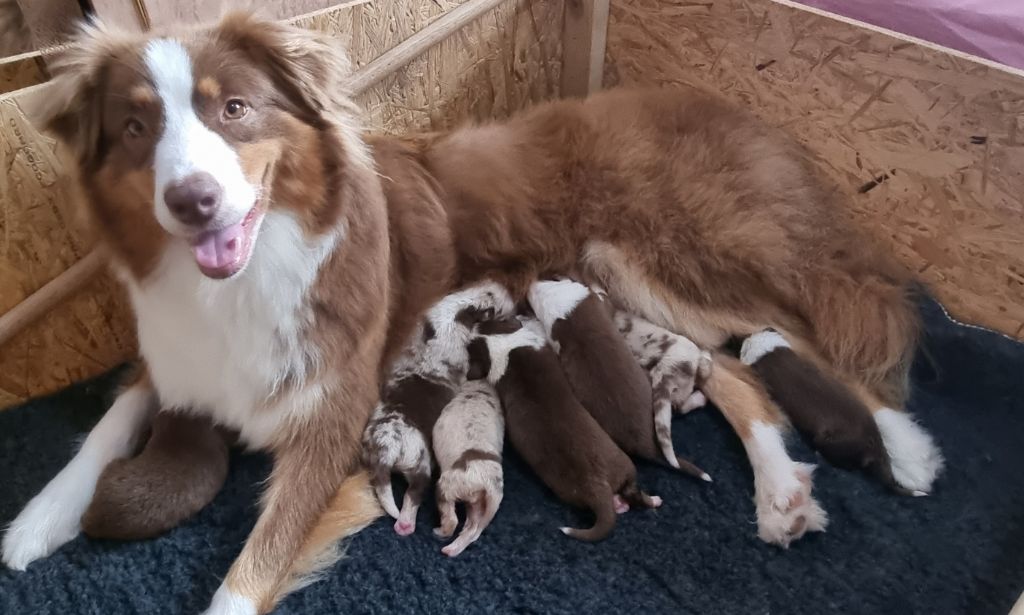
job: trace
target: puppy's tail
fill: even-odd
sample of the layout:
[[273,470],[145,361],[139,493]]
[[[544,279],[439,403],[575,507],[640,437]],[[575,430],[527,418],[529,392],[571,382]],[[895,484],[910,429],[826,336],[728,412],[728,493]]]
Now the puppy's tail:
[[676,460],[678,464],[677,468],[680,472],[700,479],[706,482],[712,482],[711,476],[706,472],[685,458],[680,456],[676,456]]
[[377,466],[373,473],[372,485],[377,498],[381,506],[388,515],[395,519],[399,517],[400,512],[395,501],[392,489],[390,468],[383,466]]
[[594,542],[602,540],[608,536],[616,524],[616,515],[612,493],[608,491],[597,496],[593,504],[592,509],[596,516],[595,524],[590,528],[583,529],[564,527],[560,528],[563,533],[571,537],[588,542]]

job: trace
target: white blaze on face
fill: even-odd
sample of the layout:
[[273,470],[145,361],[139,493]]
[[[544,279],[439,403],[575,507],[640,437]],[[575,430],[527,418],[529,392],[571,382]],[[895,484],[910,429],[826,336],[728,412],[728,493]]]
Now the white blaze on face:
[[[161,103],[164,122],[154,151],[154,200],[156,218],[168,233],[190,240],[199,268],[212,277],[227,277],[240,271],[246,265],[259,221],[248,215],[255,207],[259,189],[250,183],[243,172],[237,153],[223,138],[199,120],[193,107],[194,77],[192,63],[187,51],[178,41],[157,38],[146,46],[144,60]],[[201,228],[190,227],[175,218],[164,198],[169,187],[197,173],[206,173],[216,181],[222,190],[220,204],[213,218]]]

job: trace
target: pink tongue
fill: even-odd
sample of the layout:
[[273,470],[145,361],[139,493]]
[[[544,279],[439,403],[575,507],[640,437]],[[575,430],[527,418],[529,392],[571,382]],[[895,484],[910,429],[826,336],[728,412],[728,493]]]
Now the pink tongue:
[[244,239],[242,222],[216,231],[206,231],[192,241],[192,250],[197,264],[204,269],[222,269],[234,264],[241,258]]

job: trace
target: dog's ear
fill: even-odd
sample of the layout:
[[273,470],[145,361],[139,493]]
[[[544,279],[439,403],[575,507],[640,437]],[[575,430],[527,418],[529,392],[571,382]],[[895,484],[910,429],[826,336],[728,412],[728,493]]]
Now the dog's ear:
[[483,338],[477,337],[472,340],[468,345],[467,349],[469,357],[469,366],[467,374],[467,380],[479,380],[485,378],[490,372],[491,363],[489,350],[486,342]]
[[102,132],[102,100],[101,83],[107,64],[120,54],[128,52],[133,42],[131,36],[109,28],[98,22],[89,22],[82,25],[69,46],[48,62],[54,78],[34,92],[26,93],[19,104],[32,124],[39,130],[54,135],[83,165],[100,152],[99,142]]
[[280,88],[298,108],[310,114],[309,120],[333,115],[340,110],[351,110],[353,106],[347,95],[347,81],[351,73],[351,63],[344,49],[337,40],[315,32],[294,26],[258,19],[247,13],[232,13],[225,17],[215,30],[219,39],[247,53],[274,78]]

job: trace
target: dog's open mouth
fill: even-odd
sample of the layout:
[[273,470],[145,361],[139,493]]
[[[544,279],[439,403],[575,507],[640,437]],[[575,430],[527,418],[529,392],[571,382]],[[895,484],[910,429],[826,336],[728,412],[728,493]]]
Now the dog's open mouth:
[[191,249],[200,271],[208,277],[215,279],[223,279],[231,277],[243,269],[249,261],[258,231],[266,211],[260,198],[241,221],[221,229],[206,231],[191,239]]

